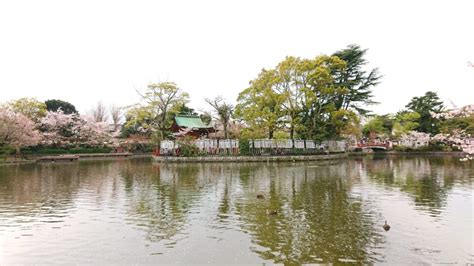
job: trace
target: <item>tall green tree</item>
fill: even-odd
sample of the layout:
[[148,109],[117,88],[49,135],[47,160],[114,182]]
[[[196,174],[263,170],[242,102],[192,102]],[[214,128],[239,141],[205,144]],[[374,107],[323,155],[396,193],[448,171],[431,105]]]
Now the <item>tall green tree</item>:
[[61,109],[65,114],[69,114],[78,113],[74,105],[68,102],[56,99],[51,99],[46,101],[45,102],[47,111],[51,111],[55,112],[59,109]]
[[365,114],[369,112],[365,106],[376,103],[373,100],[373,87],[380,83],[381,76],[376,68],[372,69],[368,71],[364,69],[368,62],[365,58],[366,57],[367,49],[363,49],[358,45],[349,45],[348,47],[334,53],[333,56],[336,56],[346,62],[346,66],[342,69],[337,69],[333,72],[336,85],[348,89],[348,93],[338,97],[335,103],[337,109],[341,109],[345,110],[352,109],[361,114]]
[[444,108],[444,104],[443,103],[438,96],[436,92],[428,91],[423,96],[417,97],[413,97],[410,102],[406,106],[407,109],[417,113],[421,116],[418,121],[416,121],[419,125],[414,129],[421,132],[433,134],[433,135],[439,133],[439,126],[440,120],[432,116],[432,114],[437,114],[442,112]]
[[[304,60],[301,64],[301,78],[303,85],[302,90],[304,95],[303,105],[303,110],[301,116],[301,122],[304,127],[301,129],[300,134],[303,138],[320,140],[337,137],[352,116],[350,110],[342,112],[337,108],[336,101],[339,97],[348,93],[347,89],[336,84],[332,73],[340,71],[344,68],[346,63],[338,57],[332,56],[324,56],[319,56],[312,60]],[[333,123],[335,117],[339,117],[344,123]]]
[[266,137],[272,139],[275,132],[277,130],[283,126],[284,118],[285,114],[282,106],[286,96],[274,91],[272,87],[276,76],[275,70],[267,70],[263,69],[257,78],[250,82],[250,87],[241,92],[238,97],[235,112],[235,116],[245,121],[249,131],[257,132],[264,130]]

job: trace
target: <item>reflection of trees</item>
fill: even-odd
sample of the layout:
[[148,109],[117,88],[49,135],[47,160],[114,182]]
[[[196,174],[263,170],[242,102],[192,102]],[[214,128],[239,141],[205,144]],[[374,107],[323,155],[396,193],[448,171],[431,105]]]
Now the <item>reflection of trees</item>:
[[146,232],[146,237],[151,241],[159,241],[172,238],[186,226],[186,215],[190,210],[200,194],[200,184],[203,176],[200,172],[199,165],[189,165],[185,166],[177,164],[154,164],[147,167],[140,164],[135,164],[131,162],[122,168],[122,176],[124,180],[127,197],[131,207],[128,220],[133,223]]
[[[6,210],[2,215],[5,219],[10,218],[20,222],[32,222],[36,221],[49,222],[62,222],[64,217],[70,216],[70,209],[74,208],[75,200],[81,194],[91,190],[104,191],[108,185],[104,179],[100,178],[103,173],[110,170],[110,162],[104,161],[91,164],[91,162],[47,164],[38,164],[16,165],[0,167],[0,206]],[[106,193],[94,193],[98,198],[103,197]],[[11,223],[7,219],[5,223]]]
[[[359,262],[368,262],[374,260],[369,250],[381,239],[373,230],[373,222],[370,215],[364,211],[361,200],[350,195],[351,186],[347,174],[352,174],[346,164],[311,168],[302,166],[296,167],[275,167],[269,169],[265,176],[257,168],[254,173],[267,182],[267,198],[263,200],[255,199],[249,195],[249,199],[239,210],[244,221],[244,228],[254,236],[254,242],[263,248],[256,248],[255,252],[259,253],[263,258],[273,260],[277,263],[293,264],[321,262],[336,262],[340,259],[355,260]],[[278,216],[270,216],[266,214],[266,208],[278,210]]]
[[416,205],[426,208],[432,215],[438,215],[446,203],[447,195],[450,189],[452,189],[454,182],[469,182],[469,178],[464,170],[459,167],[460,162],[455,158],[443,156],[430,158],[419,156],[414,157],[394,157],[392,158],[384,157],[366,161],[367,173],[370,178],[379,183],[400,188],[400,190],[407,193],[413,198]]

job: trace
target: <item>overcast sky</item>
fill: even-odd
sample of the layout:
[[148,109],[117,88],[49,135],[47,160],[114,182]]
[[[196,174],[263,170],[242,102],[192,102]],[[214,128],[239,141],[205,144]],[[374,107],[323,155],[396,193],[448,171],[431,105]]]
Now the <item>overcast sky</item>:
[[468,61],[474,62],[474,1],[259,1],[66,1],[43,1],[0,0],[0,102],[22,97],[36,97],[40,100],[61,99],[73,103],[82,113],[100,99],[107,104],[129,105],[139,101],[135,89],[145,88],[148,83],[159,81],[174,81],[192,96],[190,106],[200,110],[206,107],[203,98],[221,95],[234,103],[239,92],[247,87],[249,80],[255,78],[261,69],[273,67],[287,55],[311,58],[321,54],[330,54],[350,44],[358,44],[368,49],[367,57],[371,67],[378,67],[383,76],[382,83],[375,88],[375,100],[382,103],[372,108],[376,113],[397,112],[414,96],[419,96],[430,90],[436,91],[447,104],[451,101],[460,106],[474,103],[474,68],[468,67]]

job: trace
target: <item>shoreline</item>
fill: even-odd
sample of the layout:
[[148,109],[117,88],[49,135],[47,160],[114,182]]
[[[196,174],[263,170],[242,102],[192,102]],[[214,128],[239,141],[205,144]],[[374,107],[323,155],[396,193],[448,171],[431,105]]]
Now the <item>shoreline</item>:
[[461,151],[446,152],[440,151],[421,151],[403,152],[393,151],[390,151],[386,152],[375,152],[371,153],[355,152],[349,152],[349,156],[352,157],[361,157],[371,155],[375,155],[380,156],[378,155],[391,156],[399,156],[414,155],[435,156],[449,156],[462,157],[467,155],[468,153]]
[[297,155],[289,156],[291,155],[281,156],[209,156],[187,157],[156,156],[152,155],[153,162],[162,163],[189,163],[212,162],[281,162],[304,161],[314,161],[329,160],[344,159],[348,157],[348,153],[337,153],[339,154],[319,155]]
[[[148,154],[139,154],[127,153],[119,154],[115,153],[81,154],[66,154],[80,157],[74,162],[81,161],[98,161],[106,159],[143,158],[151,158],[153,162],[162,163],[179,163],[214,162],[271,162],[314,161],[333,160],[370,156],[443,156],[464,157],[469,153],[463,152],[442,152],[430,151],[402,152],[391,151],[387,152],[380,152],[370,153],[352,152],[317,155],[291,155],[269,156],[208,156],[188,157],[156,156],[150,153]],[[0,166],[39,163],[51,163],[51,161],[40,160],[41,155],[33,155],[30,160],[20,159],[16,161],[12,161],[0,162]]]
[[58,163],[61,162],[71,162],[68,160],[61,160],[62,156],[66,157],[67,156],[74,156],[79,157],[72,162],[85,161],[89,161],[109,159],[137,158],[146,158],[151,157],[152,154],[144,154],[122,153],[93,153],[91,154],[71,154],[49,155],[31,155],[29,159],[21,159],[9,161],[0,161],[0,166],[7,165],[29,164],[38,163],[51,163],[55,161],[51,158],[56,158]]

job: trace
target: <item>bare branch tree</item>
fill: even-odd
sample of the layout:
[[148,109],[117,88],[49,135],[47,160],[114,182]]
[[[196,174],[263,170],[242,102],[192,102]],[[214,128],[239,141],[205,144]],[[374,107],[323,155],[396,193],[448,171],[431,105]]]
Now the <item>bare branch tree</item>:
[[95,122],[107,122],[108,118],[107,109],[103,102],[99,101],[95,106],[93,106],[89,113],[93,118]]
[[213,99],[211,99],[205,98],[205,101],[215,110],[213,110],[216,116],[216,119],[223,125],[224,133],[224,137],[228,139],[228,126],[235,107],[230,104],[225,102],[222,96],[218,96]]
[[114,131],[117,131],[122,119],[123,115],[122,109],[114,104],[112,105],[111,105],[109,109],[112,122],[114,127]]

